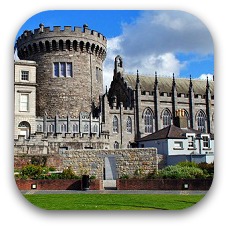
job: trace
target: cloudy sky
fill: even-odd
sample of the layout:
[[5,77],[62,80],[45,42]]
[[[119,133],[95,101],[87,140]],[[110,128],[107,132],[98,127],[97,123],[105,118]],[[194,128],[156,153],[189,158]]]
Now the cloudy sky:
[[118,54],[122,56],[125,73],[136,74],[137,69],[140,75],[154,75],[155,70],[161,76],[171,77],[173,73],[178,77],[187,77],[191,74],[192,78],[211,79],[214,72],[214,48],[211,34],[201,20],[190,14],[182,11],[138,11],[132,10],[104,11],[84,11],[46,11],[33,16],[25,22],[19,30],[17,36],[21,34],[24,30],[32,30],[38,27],[39,23],[44,23],[45,26],[51,27],[56,25],[65,26],[63,25],[80,26],[86,23],[92,29],[100,32],[107,37],[108,42],[107,55],[104,65],[104,87],[110,84],[113,75],[114,59]]

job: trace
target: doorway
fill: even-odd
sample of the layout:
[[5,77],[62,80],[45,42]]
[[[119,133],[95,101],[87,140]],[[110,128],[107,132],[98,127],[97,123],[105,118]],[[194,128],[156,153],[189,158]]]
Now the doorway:
[[104,181],[103,179],[104,189],[107,190],[112,190],[116,189],[116,181],[117,177],[116,164],[116,160],[115,156],[106,156],[104,160]]

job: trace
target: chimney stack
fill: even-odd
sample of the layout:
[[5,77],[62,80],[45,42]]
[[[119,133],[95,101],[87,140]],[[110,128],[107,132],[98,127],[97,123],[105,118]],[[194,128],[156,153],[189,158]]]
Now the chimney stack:
[[188,121],[186,115],[185,117],[185,113],[183,109],[178,109],[180,110],[176,110],[175,116],[173,122],[174,125],[180,128],[187,128],[188,126]]

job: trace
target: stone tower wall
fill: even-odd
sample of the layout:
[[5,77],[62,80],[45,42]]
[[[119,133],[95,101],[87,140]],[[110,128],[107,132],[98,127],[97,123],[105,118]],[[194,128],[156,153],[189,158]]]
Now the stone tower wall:
[[[107,40],[103,35],[95,31],[88,29],[88,25],[84,25],[83,28],[77,27],[73,29],[69,26],[65,26],[62,31],[60,26],[54,26],[53,31],[48,27],[44,27],[41,23],[40,28],[30,31],[26,31],[18,38],[17,43],[18,55],[20,59],[31,60],[35,61],[38,65],[37,70],[37,97],[36,116],[46,116],[54,117],[57,113],[61,117],[66,117],[68,114],[73,117],[78,117],[80,112],[89,112],[92,110],[92,106],[98,106],[99,102],[99,97],[103,92],[103,62],[106,56],[106,46]],[[54,67],[54,63],[72,63],[72,75],[63,77],[61,76],[55,78]]]

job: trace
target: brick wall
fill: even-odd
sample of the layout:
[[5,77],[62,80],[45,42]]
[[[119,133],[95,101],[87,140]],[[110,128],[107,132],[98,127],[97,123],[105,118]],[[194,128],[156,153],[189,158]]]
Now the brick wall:
[[[64,180],[60,179],[62,180],[16,180],[16,183],[19,190],[30,190],[32,189],[32,185],[36,184],[36,190],[82,190],[82,185],[81,180]],[[102,190],[103,188],[103,184],[101,180],[91,180],[89,189],[92,190]]]
[[212,183],[212,179],[147,179],[143,180],[141,179],[118,179],[117,182],[117,189],[120,190],[181,190],[185,189],[183,185],[188,184],[188,190],[209,190],[210,187]]

